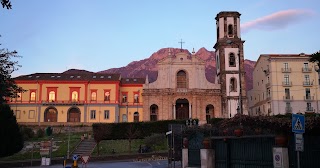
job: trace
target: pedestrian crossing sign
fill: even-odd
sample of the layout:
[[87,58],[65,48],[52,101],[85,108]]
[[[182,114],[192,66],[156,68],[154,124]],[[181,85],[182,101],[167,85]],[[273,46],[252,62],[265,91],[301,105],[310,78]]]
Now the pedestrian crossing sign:
[[296,114],[292,114],[292,132],[297,133],[304,133],[305,131],[305,119],[304,115]]

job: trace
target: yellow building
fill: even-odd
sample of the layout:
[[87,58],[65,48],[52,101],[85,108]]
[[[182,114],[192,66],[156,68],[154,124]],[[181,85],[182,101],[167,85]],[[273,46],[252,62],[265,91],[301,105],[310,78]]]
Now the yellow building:
[[282,55],[278,54],[268,55],[260,55],[260,56],[254,68],[253,77],[253,89],[248,92],[249,110],[249,115],[273,115],[291,113],[319,113],[319,101],[320,97],[319,93],[318,74],[314,69],[314,63],[308,63],[309,55],[301,54]]
[[168,51],[167,56],[157,63],[158,76],[156,81],[149,83],[149,81],[141,78],[123,78],[118,74],[108,74],[94,73],[82,70],[74,70],[61,73],[39,73],[22,76],[15,78],[16,83],[28,92],[19,93],[18,98],[12,99],[9,103],[15,112],[18,122],[39,125],[45,123],[50,124],[81,123],[88,124],[98,122],[109,123],[122,122],[168,120],[198,118],[200,125],[215,117],[229,118],[238,113],[248,114],[247,96],[245,91],[244,64],[245,58],[243,48],[244,42],[241,38],[240,23],[240,13],[224,11],[217,14],[216,18],[217,38],[214,46],[217,70],[214,83],[209,82],[205,76],[206,62],[200,58],[195,52],[185,54],[182,49],[177,51]]
[[145,79],[141,78],[123,78],[118,74],[106,74],[96,73],[80,70],[73,70],[62,73],[38,73],[16,77],[15,80],[17,84],[27,91],[22,93],[18,93],[18,98],[10,99],[9,104],[14,111],[18,122],[21,123],[35,124],[40,125],[40,123],[60,124],[69,123],[77,124],[81,123],[88,124],[97,122],[106,123],[120,122],[127,121],[131,122],[136,121],[141,121],[143,117],[141,93],[143,84],[145,83]]

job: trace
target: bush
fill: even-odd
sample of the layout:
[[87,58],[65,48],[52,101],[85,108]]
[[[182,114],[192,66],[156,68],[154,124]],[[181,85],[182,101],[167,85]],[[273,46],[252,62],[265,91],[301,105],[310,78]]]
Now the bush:
[[0,157],[9,156],[21,150],[23,146],[23,139],[21,133],[19,129],[19,125],[17,123],[16,118],[13,114],[13,112],[8,104],[0,104],[0,153]]
[[37,138],[41,138],[44,137],[45,132],[44,131],[43,129],[39,128],[36,133],[37,137]]
[[20,128],[21,133],[24,141],[28,140],[32,138],[34,138],[35,134],[31,128],[23,126],[23,127]]
[[137,139],[141,139],[145,137],[150,136],[154,133],[159,134],[165,134],[168,130],[168,126],[171,124],[180,124],[185,125],[186,120],[161,120],[163,121],[147,122],[135,122],[131,123],[127,122],[119,123],[96,123],[92,125],[93,129],[93,134],[103,134],[103,131],[104,127],[109,127],[113,128],[109,131],[108,132],[108,136],[107,134],[103,135],[100,136],[103,137],[103,140],[128,139],[128,136],[123,132],[127,132],[129,124],[130,125],[134,125],[134,129],[135,128],[141,131],[140,132],[139,135],[134,138]]
[[166,139],[165,134],[152,134],[151,136],[145,137],[144,142],[147,147],[151,147],[155,152],[157,149],[157,147],[159,147],[163,145],[164,143],[165,145]]

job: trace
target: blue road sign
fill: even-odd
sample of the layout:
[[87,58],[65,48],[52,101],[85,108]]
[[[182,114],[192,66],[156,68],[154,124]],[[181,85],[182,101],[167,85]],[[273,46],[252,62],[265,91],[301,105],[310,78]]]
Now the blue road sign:
[[73,159],[74,161],[78,160],[78,155],[73,155]]
[[296,114],[292,114],[292,132],[297,133],[304,133],[305,131],[305,119],[304,115]]

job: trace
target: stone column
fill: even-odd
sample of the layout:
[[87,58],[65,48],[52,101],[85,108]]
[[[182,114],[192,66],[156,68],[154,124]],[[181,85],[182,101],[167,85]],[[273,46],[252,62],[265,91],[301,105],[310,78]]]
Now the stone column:
[[176,119],[176,104],[174,104],[173,107],[173,118],[171,119]]
[[188,148],[183,148],[182,151],[182,168],[187,168],[188,166]]
[[201,168],[215,168],[215,154],[213,149],[200,149],[201,166]]
[[189,118],[192,118],[192,112],[191,103],[189,103]]
[[288,148],[284,147],[273,147],[273,162],[274,168],[289,168],[289,163]]

